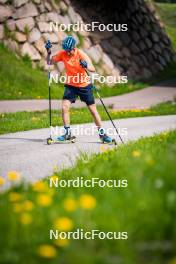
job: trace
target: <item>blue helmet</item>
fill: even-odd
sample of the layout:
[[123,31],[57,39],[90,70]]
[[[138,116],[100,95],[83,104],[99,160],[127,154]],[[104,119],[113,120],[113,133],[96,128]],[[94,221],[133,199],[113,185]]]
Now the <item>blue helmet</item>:
[[74,48],[76,44],[76,40],[71,36],[67,36],[62,42],[62,48],[66,51],[70,51]]

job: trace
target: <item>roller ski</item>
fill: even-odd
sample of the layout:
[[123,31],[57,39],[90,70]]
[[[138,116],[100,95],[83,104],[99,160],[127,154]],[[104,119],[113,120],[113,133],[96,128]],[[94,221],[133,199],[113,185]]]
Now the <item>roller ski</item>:
[[102,129],[99,129],[99,135],[101,143],[106,144],[113,145],[117,145],[117,143],[115,139],[113,139],[110,137],[105,133],[104,134],[104,129],[100,128]]
[[75,143],[76,139],[76,137],[71,135],[71,132],[70,127],[66,127],[65,125],[64,130],[65,128],[65,133],[62,135],[54,139],[51,138],[47,139],[47,144],[49,145],[53,143]]
[[47,139],[47,145],[50,145],[54,143],[75,143],[76,141],[76,137],[74,136],[72,136],[68,138],[62,138],[62,136],[55,139],[52,139],[51,137]]

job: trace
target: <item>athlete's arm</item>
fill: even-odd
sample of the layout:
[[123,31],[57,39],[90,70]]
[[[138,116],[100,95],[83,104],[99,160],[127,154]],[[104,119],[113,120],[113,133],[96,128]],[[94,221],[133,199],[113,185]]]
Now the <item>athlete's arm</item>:
[[87,70],[91,72],[95,72],[95,67],[93,65],[91,60],[87,54],[81,50],[79,50],[81,56],[81,60],[83,60],[87,62]]
[[50,58],[50,64],[51,64],[58,63],[56,62],[62,61],[62,51],[59,51],[58,53]]

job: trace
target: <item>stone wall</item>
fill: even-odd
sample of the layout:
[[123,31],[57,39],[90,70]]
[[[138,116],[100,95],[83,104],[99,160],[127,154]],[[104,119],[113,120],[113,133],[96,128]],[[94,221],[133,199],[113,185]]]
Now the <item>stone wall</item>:
[[[54,32],[50,32],[49,21],[65,24],[70,24],[79,21],[83,21],[80,15],[74,11],[69,2],[59,1],[57,2],[53,0],[49,1],[37,0],[14,0],[10,3],[6,0],[0,0],[0,41],[3,41],[8,48],[14,52],[23,56],[26,54],[31,58],[34,66],[37,64],[47,70],[46,59],[46,51],[44,47],[44,44],[46,40],[50,39],[53,45],[52,52],[55,53],[61,48],[61,40],[68,35],[64,31]],[[95,63],[97,65],[100,61],[102,57],[104,61],[101,66],[110,71],[114,69],[114,64],[108,56],[99,45],[93,45],[86,32],[77,32],[79,33],[72,32],[72,34],[75,38],[79,47],[80,47],[86,51]],[[58,63],[54,70],[56,70],[62,73],[64,68],[62,63]],[[101,72],[104,73],[103,69]]]
[[127,74],[129,78],[136,79],[144,79],[150,77],[166,67],[168,63],[172,61],[174,57],[174,52],[171,46],[171,42],[165,32],[164,26],[156,12],[153,4],[149,0],[147,3],[143,0],[120,0],[116,1],[112,0],[106,0],[102,1],[98,0],[89,0],[91,1],[83,0],[81,1],[71,0],[71,2],[74,7],[84,18],[84,22],[99,21],[106,24],[112,23],[116,24],[121,23],[128,23],[128,32],[114,32],[107,34],[107,32],[97,33],[91,34],[91,38],[93,45],[96,44],[100,45],[103,50],[107,53],[112,60],[115,66],[120,72],[122,74]]
[[[137,79],[142,79],[147,78],[161,70],[172,60],[173,54],[170,41],[164,31],[161,23],[156,15],[153,7],[149,7],[141,0],[119,0],[117,4],[110,1],[71,1],[67,0],[63,1],[51,0],[43,1],[45,0],[0,0],[0,40],[12,51],[23,56],[26,54],[32,59],[34,67],[37,64],[47,70],[46,60],[45,62],[46,52],[44,46],[45,40],[50,39],[53,44],[53,54],[60,48],[61,40],[66,36],[66,32],[50,32],[49,25],[50,21],[56,22],[64,24],[75,23],[84,19],[84,23],[92,21],[98,21],[104,23],[128,23],[129,32],[102,32],[89,33],[87,32],[71,32],[76,39],[78,44],[91,58],[95,64],[97,71],[101,74],[108,74],[116,76],[122,75],[126,75],[130,78]],[[62,73],[64,68],[62,64],[58,63],[56,70]]]

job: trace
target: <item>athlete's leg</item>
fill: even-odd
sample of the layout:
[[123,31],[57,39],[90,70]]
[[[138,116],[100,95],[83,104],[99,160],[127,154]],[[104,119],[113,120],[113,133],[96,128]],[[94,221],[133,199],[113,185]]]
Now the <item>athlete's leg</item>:
[[101,128],[101,118],[97,110],[96,105],[97,104],[90,104],[92,105],[88,105],[88,108],[93,117],[95,123],[98,129]]
[[62,102],[62,117],[63,123],[65,127],[69,127],[70,125],[70,110],[71,102],[69,100],[65,99],[63,99]]

